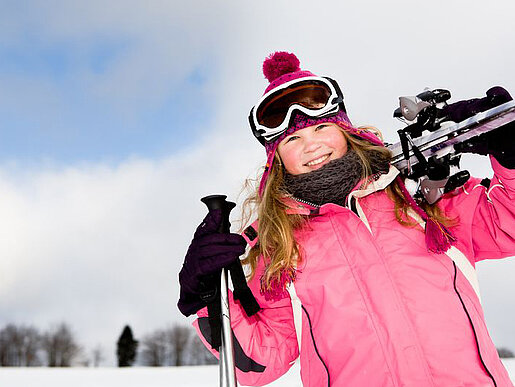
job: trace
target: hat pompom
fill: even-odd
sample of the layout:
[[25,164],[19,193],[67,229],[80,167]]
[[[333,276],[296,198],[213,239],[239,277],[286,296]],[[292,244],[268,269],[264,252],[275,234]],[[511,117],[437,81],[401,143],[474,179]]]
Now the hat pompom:
[[300,62],[296,56],[292,53],[285,52],[281,51],[282,52],[276,52],[268,56],[265,60],[263,64],[263,73],[270,83],[276,79],[285,74],[300,71]]

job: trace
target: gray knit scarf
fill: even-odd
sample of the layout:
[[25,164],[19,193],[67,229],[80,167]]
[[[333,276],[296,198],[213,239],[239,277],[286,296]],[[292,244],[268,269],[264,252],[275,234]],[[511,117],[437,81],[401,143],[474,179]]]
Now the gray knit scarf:
[[[311,172],[298,175],[292,175],[286,172],[284,178],[284,186],[287,192],[291,194],[296,198],[318,205],[329,203],[344,204],[347,196],[362,178],[362,161],[354,150],[350,149],[339,159],[333,160],[319,169]],[[372,173],[387,173],[389,169],[389,159],[385,157],[377,151],[370,150],[365,152],[371,164]]]

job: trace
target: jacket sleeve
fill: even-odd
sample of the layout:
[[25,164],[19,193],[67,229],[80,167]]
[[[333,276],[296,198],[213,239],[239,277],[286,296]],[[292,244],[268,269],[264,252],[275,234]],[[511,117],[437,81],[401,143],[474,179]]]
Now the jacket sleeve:
[[502,258],[515,255],[515,170],[506,169],[490,156],[494,175],[489,184],[482,183],[479,179],[472,178],[461,188],[455,193],[443,201],[444,212],[457,220],[458,225],[452,228],[458,240],[458,249],[468,252],[467,256],[473,257],[475,261],[490,259]]
[[[262,259],[254,276],[248,283],[261,308],[257,314],[251,317],[247,316],[238,301],[234,301],[231,291],[229,295],[230,310],[235,356],[236,375],[239,383],[245,385],[260,386],[265,385],[275,380],[287,372],[299,354],[290,298],[286,297],[276,301],[267,300],[260,293],[260,278],[263,271]],[[198,319],[193,323],[200,337],[208,349],[218,358],[218,352],[210,347],[210,331],[207,316],[207,307],[197,312]]]

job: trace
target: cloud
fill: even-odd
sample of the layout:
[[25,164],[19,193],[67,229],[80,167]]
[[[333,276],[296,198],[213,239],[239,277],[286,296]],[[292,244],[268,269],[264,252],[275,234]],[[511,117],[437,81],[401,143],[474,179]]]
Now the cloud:
[[2,237],[0,245],[0,323],[15,321],[34,324],[43,328],[55,321],[69,321],[77,331],[79,339],[91,346],[99,342],[113,345],[124,324],[130,324],[138,336],[175,320],[183,321],[175,307],[178,296],[177,276],[194,229],[204,216],[205,209],[199,198],[212,193],[228,193],[231,198],[236,198],[243,178],[251,167],[248,162],[231,160],[235,156],[241,160],[242,151],[226,153],[218,139],[210,137],[199,149],[191,149],[179,155],[159,160],[132,159],[114,166],[102,164],[86,164],[69,167],[50,166],[26,171],[12,165],[0,170],[0,233]]

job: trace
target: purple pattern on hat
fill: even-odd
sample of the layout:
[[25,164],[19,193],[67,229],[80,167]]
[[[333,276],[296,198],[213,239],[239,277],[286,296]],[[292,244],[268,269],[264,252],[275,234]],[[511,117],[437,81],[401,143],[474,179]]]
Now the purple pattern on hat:
[[274,142],[265,144],[265,148],[268,154],[272,149],[277,148],[277,147],[280,142],[286,137],[291,134],[301,129],[314,125],[326,122],[330,122],[337,123],[342,121],[350,125],[351,125],[350,121],[347,115],[343,111],[339,111],[337,115],[325,117],[310,117],[302,113],[296,113],[294,116],[291,124],[286,131],[281,134]]

